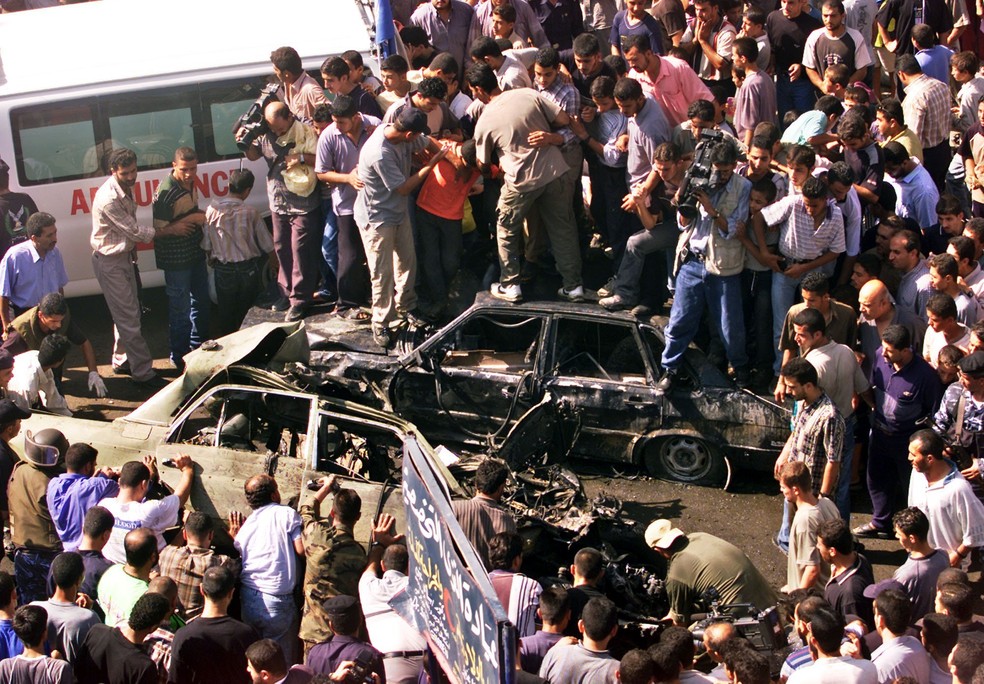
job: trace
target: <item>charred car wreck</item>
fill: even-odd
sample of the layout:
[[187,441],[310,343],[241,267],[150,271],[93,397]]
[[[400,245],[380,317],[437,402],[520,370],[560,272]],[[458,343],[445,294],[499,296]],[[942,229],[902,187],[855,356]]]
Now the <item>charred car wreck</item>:
[[311,367],[298,369],[297,378],[320,391],[391,411],[416,425],[432,442],[497,455],[517,469],[534,462],[561,462],[573,459],[642,465],[653,475],[671,480],[708,485],[728,484],[733,466],[770,470],[789,432],[789,412],[783,407],[750,392],[739,389],[696,348],[688,350],[685,361],[686,387],[663,394],[657,390],[664,339],[661,328],[641,321],[624,312],[613,313],[594,306],[542,301],[511,305],[480,295],[475,304],[446,326],[419,343],[406,343],[401,357],[366,352],[356,336],[331,336],[312,344]]

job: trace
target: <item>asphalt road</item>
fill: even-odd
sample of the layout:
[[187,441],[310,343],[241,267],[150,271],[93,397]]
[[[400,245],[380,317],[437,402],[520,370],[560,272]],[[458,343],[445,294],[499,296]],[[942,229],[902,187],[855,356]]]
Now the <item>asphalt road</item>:
[[[590,498],[601,492],[619,497],[625,502],[625,513],[644,528],[652,519],[667,518],[686,531],[704,531],[723,537],[743,549],[769,580],[779,587],[785,582],[786,557],[770,542],[778,528],[781,506],[777,484],[769,473],[740,472],[736,475],[730,492],[652,480],[636,471],[602,470],[582,473],[586,491]],[[65,374],[65,388],[69,404],[78,417],[110,420],[125,414],[147,398],[147,392],[138,388],[125,377],[112,375],[110,363],[112,336],[109,314],[101,295],[70,300],[72,315],[93,342],[101,374],[106,381],[111,397],[101,400],[90,397],[86,385],[87,374],[81,354],[74,348],[68,359]],[[154,366],[163,377],[170,379],[177,375],[167,359],[167,307],[163,287],[144,292],[144,303],[150,310],[144,317],[144,333],[155,359]],[[890,576],[895,567],[903,562],[904,556],[895,541],[866,541],[868,557],[873,562],[877,579]],[[852,526],[866,521],[866,494],[856,491]]]

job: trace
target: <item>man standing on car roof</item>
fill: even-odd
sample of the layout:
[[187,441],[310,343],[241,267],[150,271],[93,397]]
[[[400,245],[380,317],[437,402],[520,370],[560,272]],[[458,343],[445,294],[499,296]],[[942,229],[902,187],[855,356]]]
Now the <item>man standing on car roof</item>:
[[134,382],[142,385],[159,384],[159,379],[152,367],[153,358],[141,331],[141,308],[138,297],[138,288],[132,258],[138,243],[151,242],[154,238],[190,235],[200,223],[200,217],[194,214],[177,219],[165,225],[152,227],[138,225],[136,217],[136,203],[133,192],[138,172],[136,155],[131,149],[119,148],[111,153],[109,159],[110,176],[96,193],[92,208],[93,230],[90,239],[94,272],[104,295],[114,323],[115,342],[112,363],[115,372],[131,375]]
[[284,102],[295,116],[306,124],[312,124],[314,110],[320,104],[327,104],[327,100],[320,84],[303,69],[301,58],[295,49],[289,46],[278,48],[271,53],[270,58],[274,68],[274,72],[281,85],[276,96]]
[[198,206],[198,193],[195,186],[198,162],[197,152],[189,147],[180,147],[175,151],[172,171],[159,185],[153,199],[153,223],[154,227],[165,226],[178,218],[187,218],[195,227],[190,234],[156,238],[154,246],[157,266],[164,271],[165,288],[169,304],[169,342],[171,363],[180,372],[184,371],[184,355],[196,348],[208,337],[211,306],[205,253],[201,246],[203,236],[202,229],[205,219],[204,213]]

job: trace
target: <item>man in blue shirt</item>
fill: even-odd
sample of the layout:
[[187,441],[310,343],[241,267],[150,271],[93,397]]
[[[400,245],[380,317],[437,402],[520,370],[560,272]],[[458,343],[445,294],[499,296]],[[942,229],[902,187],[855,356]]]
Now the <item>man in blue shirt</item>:
[[75,442],[66,452],[65,461],[67,471],[49,482],[47,490],[48,505],[57,532],[65,551],[77,551],[83,536],[83,525],[87,511],[94,507],[104,498],[117,496],[119,492],[118,473],[107,466],[96,470],[97,450],[88,444]]
[[4,331],[8,328],[14,317],[39,304],[42,298],[50,292],[63,292],[68,280],[61,253],[57,248],[57,230],[54,216],[45,212],[37,212],[28,219],[26,228],[29,239],[10,248],[0,262],[0,318]]
[[871,521],[854,529],[855,534],[863,537],[882,536],[887,538],[892,535],[892,515],[905,506],[911,469],[907,456],[909,438],[918,428],[918,421],[931,414],[939,405],[943,389],[937,373],[912,347],[912,335],[907,327],[892,323],[882,334],[882,350],[873,360],[870,380],[875,393],[875,408],[871,421],[872,425],[867,470],[867,483],[872,503],[873,513]]

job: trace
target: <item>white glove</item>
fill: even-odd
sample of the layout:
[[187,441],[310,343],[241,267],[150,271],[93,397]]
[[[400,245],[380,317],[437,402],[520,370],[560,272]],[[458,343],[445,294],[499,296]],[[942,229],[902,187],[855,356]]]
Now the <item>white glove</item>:
[[107,389],[102,378],[99,375],[97,371],[89,371],[88,378],[88,387],[90,391],[95,393],[98,398],[104,398],[107,394]]

